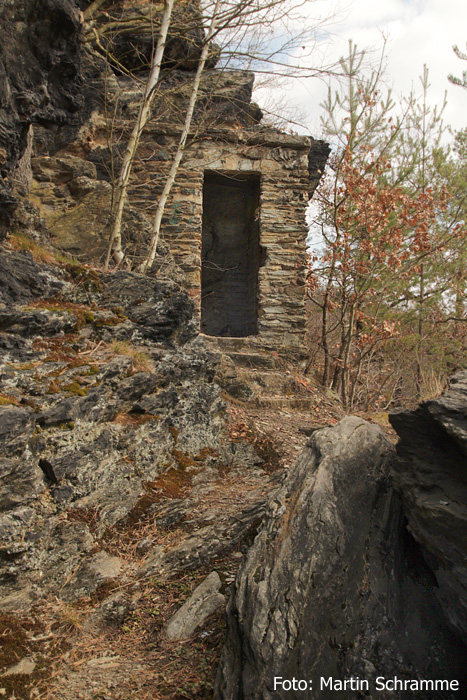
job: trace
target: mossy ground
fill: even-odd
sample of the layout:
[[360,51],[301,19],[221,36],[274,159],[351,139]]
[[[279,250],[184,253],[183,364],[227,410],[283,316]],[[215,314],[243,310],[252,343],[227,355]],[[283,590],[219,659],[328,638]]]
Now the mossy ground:
[[62,312],[66,312],[72,315],[76,318],[76,329],[79,330],[89,323],[93,323],[95,319],[95,307],[86,306],[82,304],[78,304],[62,300],[50,299],[39,299],[32,302],[28,305],[27,309],[38,309],[57,313]]

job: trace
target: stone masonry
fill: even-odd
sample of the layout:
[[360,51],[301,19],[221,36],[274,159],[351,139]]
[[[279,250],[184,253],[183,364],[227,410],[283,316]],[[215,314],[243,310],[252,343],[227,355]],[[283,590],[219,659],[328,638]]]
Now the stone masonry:
[[[237,130],[225,128],[206,133],[187,152],[173,189],[163,222],[161,236],[168,245],[178,264],[184,271],[188,290],[200,309],[202,296],[202,248],[203,212],[203,181],[206,172],[220,174],[231,178],[256,176],[259,182],[259,206],[255,214],[259,227],[259,255],[257,293],[257,325],[256,330],[257,340],[268,346],[298,347],[304,332],[305,317],[304,313],[307,229],[305,216],[310,186],[310,175],[308,169],[308,155],[314,144],[317,152],[322,152],[324,145],[305,136],[293,136],[274,129],[251,127]],[[145,208],[157,197],[153,183],[161,180],[161,171],[168,162],[166,154],[174,148],[177,135],[168,125],[163,131],[160,124],[155,124],[147,132],[138,157],[146,165],[138,171],[139,186],[134,191],[132,201],[134,206]],[[244,255],[253,254],[245,249]],[[228,330],[223,335],[230,336]]]

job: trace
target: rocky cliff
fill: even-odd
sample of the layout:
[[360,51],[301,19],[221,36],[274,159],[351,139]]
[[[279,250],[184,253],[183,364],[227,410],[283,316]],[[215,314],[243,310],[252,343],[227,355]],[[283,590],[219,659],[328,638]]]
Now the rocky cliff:
[[[128,697],[135,672],[146,686],[157,686],[158,665],[148,667],[145,661],[149,648],[165,654],[163,626],[150,624],[155,610],[165,622],[177,610],[179,600],[211,572],[218,586],[191,626],[189,636],[215,612],[220,623],[218,609],[235,568],[260,521],[267,493],[274,485],[251,441],[229,430],[225,406],[214,378],[218,358],[207,352],[199,338],[192,303],[173,281],[146,277],[124,271],[107,275],[62,256],[58,262],[46,249],[33,244],[34,256],[27,250],[12,250],[13,236],[0,253],[0,585],[0,629],[5,642],[0,658],[0,688],[26,699],[32,687],[47,688],[56,642],[63,636],[63,614],[80,618],[91,635],[105,628],[107,653],[114,642],[120,654],[137,619],[130,657],[140,645],[140,663],[127,664],[119,677],[119,698]],[[65,679],[64,658],[51,696],[69,700],[82,691],[91,699],[93,683],[113,683],[113,668],[78,675],[70,664],[75,686]],[[208,665],[195,697],[201,698],[211,682],[212,666]],[[215,654],[221,634],[216,627],[216,644],[193,658],[194,669],[202,656]],[[33,619],[40,641],[23,634]],[[76,650],[87,647],[76,638]]]
[[81,24],[78,6],[71,0],[8,0],[0,7],[0,170],[0,224],[8,224],[18,204],[18,196],[28,188],[30,173],[28,164],[31,144],[28,138],[32,124],[45,125],[52,130],[80,123],[79,110],[83,107],[84,101],[82,89],[80,36]]
[[[2,349],[0,384],[0,439],[1,443],[0,530],[0,573],[3,590],[2,609],[22,609],[48,593],[71,599],[90,594],[98,579],[88,584],[73,576],[97,556],[105,558],[105,533],[145,517],[165,495],[187,494],[206,479],[214,484],[219,474],[260,461],[249,447],[230,442],[219,387],[213,383],[216,361],[198,339],[191,302],[171,283],[123,272],[105,276],[72,264],[61,267],[36,263],[28,252],[1,252],[0,257],[0,345]],[[188,498],[171,523],[184,519],[190,502]],[[157,571],[161,570],[163,558],[156,546]]]

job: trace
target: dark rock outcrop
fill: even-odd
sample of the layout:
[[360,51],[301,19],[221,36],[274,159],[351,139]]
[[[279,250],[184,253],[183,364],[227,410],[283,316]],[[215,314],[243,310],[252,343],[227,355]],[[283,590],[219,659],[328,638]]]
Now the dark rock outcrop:
[[24,251],[7,254],[0,248],[0,302],[7,304],[24,303],[32,299],[41,297],[46,298],[54,296],[64,288],[64,282],[57,277],[57,270],[52,271],[51,267],[34,261],[31,254]]
[[[382,697],[375,679],[432,680],[458,681],[458,690],[465,688],[465,641],[460,637],[464,633],[465,591],[465,459],[455,442],[463,437],[467,399],[463,377],[456,379],[449,393],[416,411],[392,420],[402,436],[394,483],[402,492],[402,502],[392,482],[393,450],[379,429],[357,418],[346,418],[335,427],[315,432],[283,485],[270,500],[265,522],[238,576],[228,609],[228,634],[219,669],[216,696],[220,700],[264,700],[293,697],[288,686],[274,685],[274,678],[307,680],[306,689],[295,696],[313,700],[333,698]],[[429,686],[410,685],[414,698],[459,698],[455,682],[452,688],[434,692]],[[369,686],[344,684],[349,679],[364,679]],[[407,689],[391,692],[391,698],[407,698]],[[429,503],[436,496],[436,506]]]
[[446,615],[467,645],[467,402],[467,372],[461,372],[451,379],[449,389],[439,397],[423,403],[415,412],[405,411],[390,415],[391,423],[401,438],[397,448],[399,459],[396,463],[394,482],[401,496],[409,530],[420,545],[422,554],[436,581],[435,592]]
[[310,175],[309,198],[311,199],[315,190],[318,185],[325,168],[325,166],[331,150],[329,144],[321,140],[313,140],[308,157],[308,168]]
[[19,201],[11,189],[22,176],[18,166],[27,147],[30,124],[45,124],[51,127],[78,121],[77,111],[83,106],[82,81],[80,70],[80,41],[81,23],[77,5],[71,0],[4,0],[0,8],[0,225],[8,224]]
[[[189,484],[194,476],[233,459],[224,425],[220,388],[213,384],[216,364],[196,337],[192,303],[174,284],[122,271],[109,276],[81,267],[60,268],[35,262],[29,253],[2,252],[0,258],[1,279],[0,344],[7,350],[0,361],[0,578],[7,607],[22,607],[45,591],[58,590],[73,569],[78,572],[61,593],[68,599],[89,594],[119,568],[108,565],[111,560],[104,549],[98,566],[89,553],[96,547],[96,531],[89,527],[89,517],[97,522],[99,537],[131,512],[142,497],[146,508],[158,500],[157,479],[170,470],[172,481]],[[147,496],[148,482],[156,489],[154,497]],[[88,516],[64,518],[69,511]],[[72,274],[84,275],[77,284]],[[140,358],[144,367],[133,366]],[[93,354],[98,345],[104,353]]]

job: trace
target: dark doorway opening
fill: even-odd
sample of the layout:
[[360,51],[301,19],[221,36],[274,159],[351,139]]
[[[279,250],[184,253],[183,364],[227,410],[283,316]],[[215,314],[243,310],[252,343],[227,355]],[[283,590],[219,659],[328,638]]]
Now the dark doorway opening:
[[259,235],[260,175],[256,174],[233,173],[223,174],[206,171],[204,176],[203,199],[201,302],[201,331],[207,335],[237,337],[257,334],[257,288],[261,253]]

